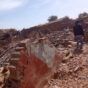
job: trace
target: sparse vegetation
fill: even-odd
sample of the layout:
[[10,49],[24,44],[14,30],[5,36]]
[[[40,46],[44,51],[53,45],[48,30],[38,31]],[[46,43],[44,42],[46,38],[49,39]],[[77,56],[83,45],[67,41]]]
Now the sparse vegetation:
[[49,22],[55,21],[59,18],[56,16],[50,16],[48,19]]

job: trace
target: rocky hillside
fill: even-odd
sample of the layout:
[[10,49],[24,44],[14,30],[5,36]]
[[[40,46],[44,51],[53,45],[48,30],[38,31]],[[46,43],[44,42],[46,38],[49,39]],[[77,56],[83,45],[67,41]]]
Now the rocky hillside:
[[[0,44],[0,88],[88,88],[88,45],[85,41],[83,48],[83,50],[80,50],[76,49],[76,42],[74,41],[74,37],[72,31],[72,30],[74,23],[75,20],[70,19],[66,17],[50,23],[49,23],[42,25],[37,26],[27,29],[25,29],[20,32],[16,31],[12,31],[6,32],[5,33],[1,31],[0,38],[1,43]],[[88,23],[88,18],[81,15],[80,18],[81,21],[82,19],[83,27],[84,27],[86,36],[85,37],[87,41],[88,39],[87,28],[88,26],[87,21]]]
[[30,29],[23,29],[21,32],[22,37],[27,38],[27,37],[32,38],[30,37],[36,38],[45,36],[45,35],[55,31],[59,31],[65,29],[69,29],[67,28],[71,29],[73,26],[74,20],[70,19],[66,17],[67,18],[60,19],[56,21],[44,24],[45,25],[41,25],[29,28]]
[[[88,31],[88,15],[85,15],[85,13],[82,14],[81,13],[77,19],[71,19],[67,17],[62,18],[56,21],[50,22],[45,24],[32,27],[27,29],[23,29],[21,32],[21,38],[24,38],[22,39],[27,38],[32,38],[30,39],[34,38],[33,39],[45,36],[48,34],[52,33],[56,31],[59,31],[70,29],[69,31],[72,31],[73,25],[74,27],[74,23],[76,20],[80,20],[84,29],[86,30],[84,31]],[[66,31],[62,31],[64,32]]]

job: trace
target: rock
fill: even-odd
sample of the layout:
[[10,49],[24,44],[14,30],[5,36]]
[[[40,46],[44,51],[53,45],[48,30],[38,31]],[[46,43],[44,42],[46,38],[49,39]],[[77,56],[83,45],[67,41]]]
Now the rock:
[[65,50],[64,53],[63,62],[65,62],[70,59],[74,57],[72,53],[68,50]]
[[21,57],[17,58],[13,58],[9,61],[10,65],[16,66],[17,65],[20,58]]
[[54,46],[50,46],[50,41],[44,38],[43,40],[43,38],[38,41],[36,42],[38,43],[34,43],[30,45],[30,53],[35,55],[35,56],[39,58],[46,63],[47,63],[48,66],[51,67],[53,66],[53,62],[57,51],[55,47]]
[[13,52],[11,55],[12,58],[19,58],[20,56],[20,52]]
[[[21,84],[20,88],[34,88],[38,85],[39,86],[39,82],[40,84],[42,82],[42,78],[43,78],[47,77],[45,76],[50,70],[47,65],[47,64],[42,61],[42,60],[38,58],[34,55],[30,55],[29,57],[24,54],[23,53],[20,61],[19,63],[20,67],[21,68],[18,67],[20,71],[22,68],[23,73],[22,71],[23,75],[23,80]],[[24,67],[25,65],[26,67],[27,68]],[[36,87],[39,88],[41,87]]]
[[15,51],[19,52],[18,51],[24,50],[24,47],[17,47],[16,46]]
[[72,48],[72,45],[68,45],[68,48]]
[[62,64],[61,63],[59,71],[60,70],[61,72],[65,72],[68,73],[69,72],[69,68],[67,64]]
[[0,88],[3,88],[5,85],[5,83],[8,79],[10,75],[10,73],[9,69],[5,68],[6,67],[1,67],[0,70]]
[[51,88],[61,88],[59,87],[56,85],[55,85]]
[[71,41],[68,42],[71,44],[74,48],[76,44],[76,42],[72,41]]

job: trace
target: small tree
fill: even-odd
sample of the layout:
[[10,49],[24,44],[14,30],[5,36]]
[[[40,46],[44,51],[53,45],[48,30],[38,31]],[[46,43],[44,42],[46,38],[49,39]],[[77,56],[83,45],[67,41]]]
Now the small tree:
[[49,22],[55,21],[59,18],[56,16],[50,16],[48,19]]
[[88,13],[84,12],[85,13],[81,13],[79,16],[79,18],[83,18],[88,17]]

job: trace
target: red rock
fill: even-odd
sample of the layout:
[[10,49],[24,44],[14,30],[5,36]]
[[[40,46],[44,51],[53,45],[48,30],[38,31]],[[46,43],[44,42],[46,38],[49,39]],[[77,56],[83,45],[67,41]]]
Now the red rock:
[[26,54],[24,54],[24,51],[22,55],[21,53],[21,57],[19,65],[22,67],[22,70],[25,65],[26,67],[23,71],[24,77],[23,75],[23,80],[22,80],[20,88],[36,88],[37,85],[41,80],[44,76],[46,74],[50,71],[50,70],[47,65],[47,64],[42,61],[34,55],[32,55],[28,56],[30,57],[26,56]]

